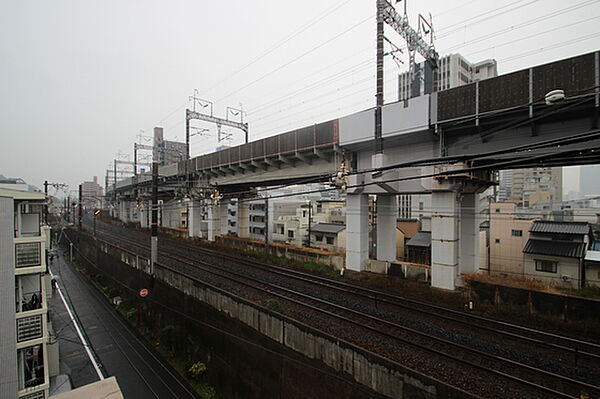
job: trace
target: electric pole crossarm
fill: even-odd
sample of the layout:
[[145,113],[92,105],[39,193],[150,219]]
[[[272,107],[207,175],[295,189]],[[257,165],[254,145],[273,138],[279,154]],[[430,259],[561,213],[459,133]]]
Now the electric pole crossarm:
[[147,145],[142,144],[134,143],[134,147],[137,149],[148,150],[153,150],[154,148],[153,146]]
[[[127,161],[117,160],[116,162],[117,164],[128,165],[136,165],[136,163],[132,161]],[[149,163],[137,163],[138,166],[151,166],[151,164]]]
[[407,18],[403,18],[387,0],[378,0],[381,4],[382,15],[384,22],[394,29],[395,31],[405,39],[408,45],[409,49],[415,50],[422,56],[433,64],[434,68],[436,67],[439,57],[432,45],[428,45],[421,35],[410,26]]
[[202,114],[194,111],[186,110],[186,120],[196,119],[223,125],[239,129],[245,132],[249,131],[248,130],[248,123],[243,123],[232,121],[225,119],[208,115]]

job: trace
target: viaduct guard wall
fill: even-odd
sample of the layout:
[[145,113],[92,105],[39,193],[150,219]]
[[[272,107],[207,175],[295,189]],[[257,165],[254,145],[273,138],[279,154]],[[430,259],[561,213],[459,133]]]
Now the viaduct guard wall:
[[[359,398],[467,398],[473,396],[428,377],[308,326],[187,276],[164,265],[156,264],[154,280],[149,274],[149,261],[132,252],[74,230],[68,230],[68,236],[85,257],[95,265],[83,260],[79,262],[92,275],[104,274],[107,285],[112,283],[122,297],[131,299],[140,288],[149,288],[150,294],[144,304],[146,324],[174,350],[184,354],[191,362],[201,361],[206,363],[209,371],[209,381],[217,390],[220,397],[235,398],[320,398],[328,397]],[[127,290],[114,281],[131,288]]]

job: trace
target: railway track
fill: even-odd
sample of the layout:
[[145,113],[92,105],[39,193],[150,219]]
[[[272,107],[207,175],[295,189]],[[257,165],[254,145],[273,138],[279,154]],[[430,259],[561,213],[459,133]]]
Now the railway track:
[[[197,279],[211,275],[213,280],[227,281],[238,292],[254,292],[254,298],[276,298],[297,317],[306,319],[317,318],[316,323],[327,327],[327,320],[336,320],[337,327],[329,327],[337,336],[347,330],[358,336],[361,345],[367,345],[379,352],[393,346],[394,352],[426,352],[425,357],[438,357],[440,362],[454,365],[458,369],[451,372],[438,372],[436,376],[445,380],[455,378],[462,368],[468,367],[491,377],[489,384],[499,387],[498,381],[510,381],[512,385],[521,387],[531,396],[577,398],[583,391],[600,398],[600,387],[595,385],[600,347],[596,344],[477,316],[406,298],[400,296],[294,270],[266,265],[255,261],[188,245],[174,240],[161,240],[168,245],[162,245],[159,261],[178,272],[184,272]],[[416,305],[418,312],[442,322],[461,326],[468,329],[478,328],[488,334],[495,334],[505,340],[517,341],[536,348],[532,353],[538,356],[549,356],[551,361],[571,356],[574,366],[566,369],[550,370],[542,368],[528,357],[516,360],[490,350],[495,344],[487,347],[446,337],[401,323],[388,315],[399,310],[415,312]],[[101,237],[139,252],[148,253],[147,236],[127,230],[127,238],[122,234],[124,230],[103,224],[99,231]],[[426,369],[431,363],[411,354],[411,359]],[[493,395],[497,397],[521,397],[513,390],[508,389],[507,395]],[[482,392],[483,396],[488,397],[489,392]],[[327,295],[317,295],[323,291]],[[468,373],[462,372],[464,378]],[[338,298],[333,300],[327,296]]]

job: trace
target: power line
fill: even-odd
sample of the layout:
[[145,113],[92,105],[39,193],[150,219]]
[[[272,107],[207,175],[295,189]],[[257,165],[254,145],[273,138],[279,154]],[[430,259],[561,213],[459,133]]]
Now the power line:
[[272,46],[248,63],[225,78],[219,81],[204,91],[209,91],[219,86],[234,76],[238,74],[262,59],[288,42],[318,23],[337,10],[351,1],[352,0],[343,0],[338,3],[323,13],[317,18],[301,27],[285,38],[281,41]]
[[362,25],[373,18],[373,15],[372,15],[355,24],[338,34],[316,46],[287,62],[256,79],[231,92],[217,100],[216,102],[219,102],[249,87],[270,76],[276,72],[297,61],[301,59],[307,55],[321,48],[351,31],[358,27]]

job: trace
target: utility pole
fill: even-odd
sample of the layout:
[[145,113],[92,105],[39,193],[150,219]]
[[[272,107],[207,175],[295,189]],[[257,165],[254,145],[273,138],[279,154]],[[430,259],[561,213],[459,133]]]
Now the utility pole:
[[47,180],[45,180],[44,183],[45,200],[44,211],[44,221],[47,225],[48,223],[48,200],[49,202],[48,193],[48,184],[49,184]]
[[265,197],[265,216],[264,220],[265,226],[264,232],[265,240],[265,251],[268,255],[269,251],[269,247],[268,234],[269,229],[268,228],[269,220],[268,216],[269,208],[269,201],[268,197]]
[[307,247],[311,248],[311,237],[312,217],[312,200],[309,200],[308,219],[308,234]]
[[157,261],[158,249],[158,162],[154,161],[152,165],[152,205],[151,238],[151,274],[154,275],[154,266]]
[[83,214],[82,197],[82,184],[80,184],[79,187],[79,199],[78,226],[80,231],[82,231],[82,218]]

